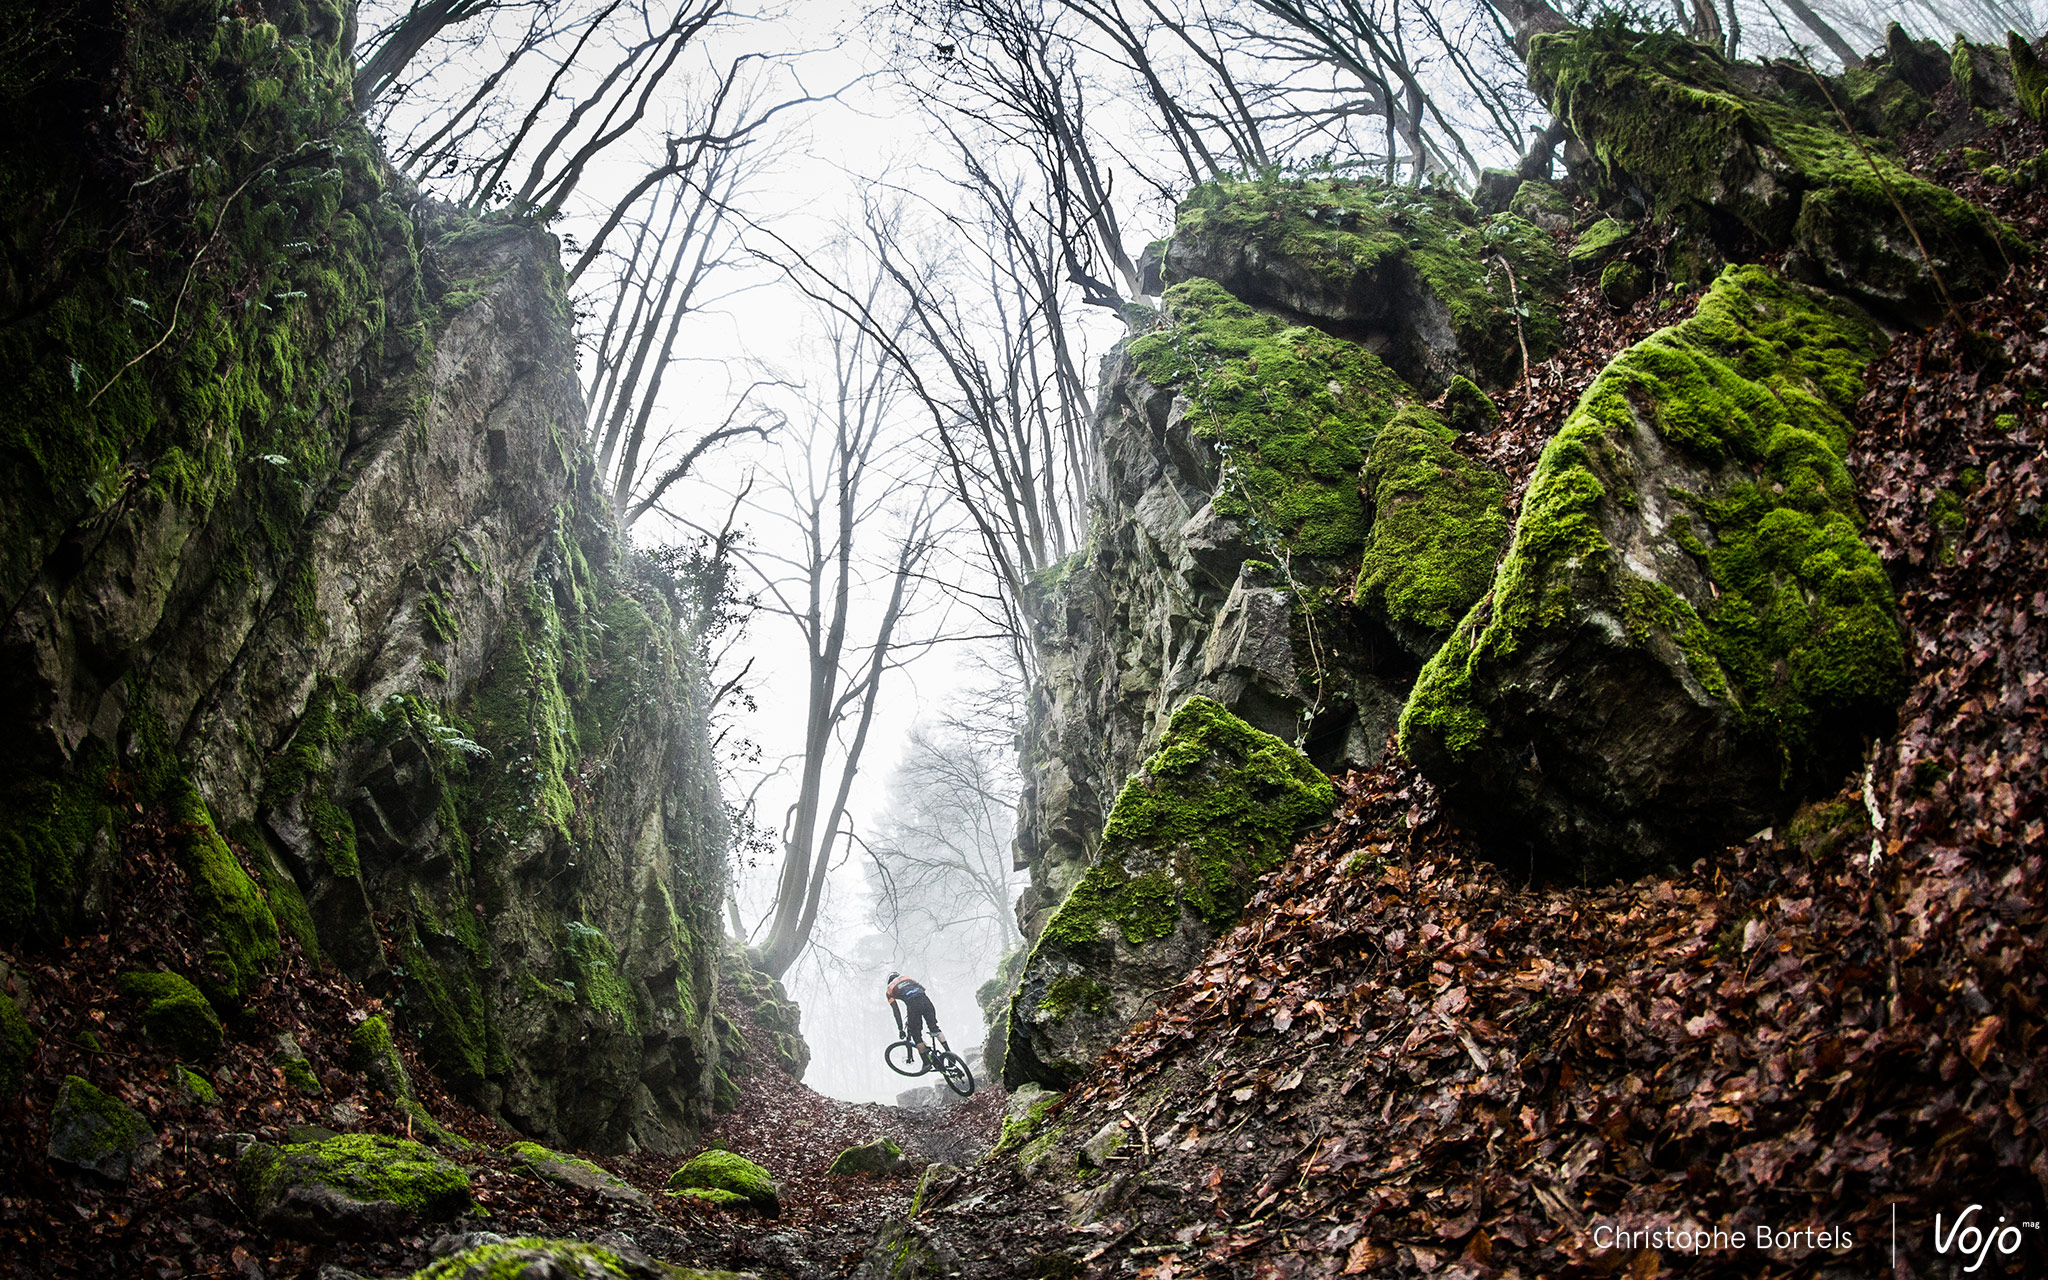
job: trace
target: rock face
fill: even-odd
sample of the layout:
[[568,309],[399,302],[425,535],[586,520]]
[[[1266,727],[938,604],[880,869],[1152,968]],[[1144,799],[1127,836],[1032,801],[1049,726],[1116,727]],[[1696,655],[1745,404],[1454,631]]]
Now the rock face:
[[[196,24],[171,6],[139,6],[132,42],[90,35],[0,97],[13,146],[0,164],[14,201],[0,304],[23,320],[0,337],[0,752],[0,923],[49,938],[92,916],[114,892],[130,797],[175,830],[211,965],[191,979],[226,1014],[277,953],[281,932],[394,997],[444,1081],[516,1127],[560,1145],[678,1147],[708,1113],[719,1050],[711,1023],[725,832],[702,723],[703,677],[689,635],[691,586],[627,553],[584,454],[569,313],[554,239],[526,225],[481,225],[421,201],[386,169],[353,111],[340,11],[279,3]],[[57,85],[123,85],[122,123],[36,79]],[[292,155],[293,161],[244,172],[200,157]],[[206,270],[191,271],[199,230],[212,226]]]
[[1425,668],[1402,718],[1402,748],[1472,814],[1544,869],[1594,880],[1682,862],[1782,818],[1812,779],[1839,777],[1903,692],[1903,655],[1890,586],[1874,553],[1863,543],[1846,466],[1849,409],[1882,336],[1855,308],[1789,284],[1760,267],[1729,268],[1687,322],[1659,332],[1611,362],[1543,454],[1491,591]]
[[[1365,345],[1254,307],[1212,279],[1189,279],[1167,289],[1162,313],[1109,358],[1097,421],[1103,440],[1102,516],[1087,548],[1040,577],[1032,604],[1043,670],[1026,725],[1018,855],[1033,877],[1018,912],[1032,937],[1090,865],[1111,803],[1189,696],[1211,697],[1256,728],[1298,744],[1324,768],[1379,759],[1419,661],[1484,587],[1484,573],[1506,536],[1498,481],[1441,444],[1449,435],[1412,387]],[[1372,205],[1349,187],[1293,202],[1237,183],[1192,205],[1189,224],[1216,255],[1223,226],[1297,222],[1321,254],[1368,255],[1366,223],[1333,231],[1313,218],[1325,197]],[[1390,252],[1407,262],[1417,242],[1446,252],[1473,228],[1437,200]],[[1562,280],[1562,257],[1545,238],[1550,265],[1520,273],[1528,284]],[[1375,565],[1361,608],[1345,602],[1365,561]],[[1510,292],[1504,272],[1486,285],[1483,272],[1466,300]],[[1463,523],[1427,532],[1421,521],[1454,507]],[[1361,493],[1361,472],[1379,447],[1371,493]],[[1462,403],[1485,399],[1461,374]],[[1171,271],[1196,262],[1168,250]]]
[[1004,1076],[1009,1088],[1031,1083],[1065,1089],[1130,1022],[1148,1013],[1154,995],[1190,969],[1219,929],[1241,913],[1255,878],[1286,855],[1300,830],[1327,816],[1335,795],[1329,781],[1307,758],[1284,742],[1250,727],[1213,701],[1196,697],[1176,712],[1158,750],[1125,788],[1110,813],[1099,857],[1047,923],[1031,952],[1011,1008]]

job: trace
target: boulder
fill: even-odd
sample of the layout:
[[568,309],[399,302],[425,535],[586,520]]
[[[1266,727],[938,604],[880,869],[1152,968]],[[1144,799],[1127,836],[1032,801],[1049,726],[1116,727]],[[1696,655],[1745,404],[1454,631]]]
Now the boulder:
[[944,1242],[908,1223],[892,1223],[879,1233],[852,1274],[852,1280],[935,1280],[959,1274],[963,1260]]
[[879,1138],[868,1143],[847,1148],[836,1157],[827,1172],[832,1175],[843,1176],[865,1174],[892,1175],[908,1171],[915,1163],[905,1157],[900,1147],[890,1139]]
[[1334,799],[1331,784],[1300,751],[1244,722],[1210,699],[1195,697],[1176,711],[1157,750],[1124,788],[1108,817],[1098,857],[1047,923],[1029,956],[1011,1009],[1004,1083],[1012,1089],[1030,1081],[1063,1089],[1131,1023],[1150,1011],[1153,994],[1179,980],[1218,932],[1240,914],[1258,876],[1284,859],[1301,829],[1327,816]]
[[75,1074],[64,1079],[51,1114],[47,1155],[52,1164],[116,1181],[126,1181],[133,1173],[154,1163],[161,1154],[161,1143],[146,1118],[119,1098],[104,1092]]
[[1813,787],[1831,787],[1858,755],[1863,734],[1884,726],[1905,686],[1892,590],[1879,559],[1861,539],[1854,484],[1845,466],[1852,406],[1883,335],[1860,311],[1752,266],[1727,269],[1690,318],[1626,350],[1598,377],[1540,459],[1493,587],[1423,669],[1401,718],[1401,746],[1471,822],[1492,829],[1505,855],[1553,876],[1592,881],[1676,865],[1779,820]]
[[408,1280],[503,1280],[506,1276],[527,1280],[591,1280],[597,1276],[613,1280],[741,1280],[737,1273],[691,1269],[655,1260],[627,1242],[607,1237],[603,1243],[533,1238],[509,1239],[477,1233],[463,1238],[463,1246],[414,1273]]
[[223,1026],[217,1013],[196,986],[182,976],[166,972],[131,971],[121,975],[117,983],[124,994],[141,1005],[141,1022],[146,1036],[175,1054],[194,1060],[203,1060],[218,1051],[223,1039]]
[[251,1215],[268,1234],[310,1240],[390,1238],[424,1224],[452,1220],[473,1207],[474,1201],[466,1172],[420,1143],[381,1135],[351,1134],[314,1142],[277,1147],[255,1142],[244,1149],[237,1160],[236,1177]]
[[524,1171],[539,1179],[559,1185],[593,1192],[605,1198],[639,1205],[648,1201],[646,1195],[593,1162],[569,1156],[532,1142],[517,1142],[505,1148],[505,1153],[517,1160]]
[[275,1035],[272,1061],[284,1074],[286,1080],[298,1093],[310,1097],[319,1097],[324,1090],[310,1062],[293,1035],[288,1032]]
[[777,1216],[780,1212],[779,1191],[766,1169],[734,1152],[711,1149],[693,1158],[671,1175],[666,1186],[672,1191],[706,1190],[724,1192],[745,1198],[755,1209],[768,1216]]

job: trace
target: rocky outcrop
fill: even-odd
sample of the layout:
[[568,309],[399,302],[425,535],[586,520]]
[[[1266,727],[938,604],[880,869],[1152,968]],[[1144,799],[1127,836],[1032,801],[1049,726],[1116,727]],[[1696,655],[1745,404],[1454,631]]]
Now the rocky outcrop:
[[1864,541],[1844,458],[1863,366],[1877,353],[1882,335],[1856,308],[1790,284],[1760,267],[1729,268],[1690,319],[1630,348],[1608,366],[1543,454],[1490,593],[1425,668],[1402,718],[1402,749],[1499,839],[1546,871],[1595,880],[1673,865],[1782,819],[1813,781],[1837,779],[1904,690],[1903,654],[1889,581]]
[[[1445,447],[1442,423],[1417,407],[1423,397],[1377,354],[1338,332],[1364,333],[1364,320],[1296,323],[1312,305],[1338,316],[1348,283],[1317,303],[1304,292],[1281,314],[1259,309],[1215,280],[1189,279],[1167,289],[1162,310],[1109,358],[1097,421],[1102,437],[1101,517],[1087,547],[1031,584],[1042,671],[1024,734],[1026,785],[1019,822],[1018,861],[1033,872],[1018,915],[1032,937],[1090,865],[1111,803],[1189,696],[1211,697],[1256,728],[1296,744],[1325,769],[1378,760],[1420,660],[1476,596],[1506,534],[1498,482]],[[1308,184],[1308,197],[1271,183],[1206,187],[1191,203],[1183,227],[1206,248],[1192,255],[1167,247],[1171,273],[1224,254],[1225,227],[1279,225],[1257,254],[1210,262],[1252,295],[1253,259],[1270,264],[1299,231],[1330,271],[1337,257],[1357,268],[1379,242],[1387,263],[1436,262],[1434,255],[1477,250],[1483,239],[1468,205],[1434,195],[1407,212],[1352,184]],[[1546,238],[1528,246],[1516,287],[1555,288],[1563,260]],[[1485,401],[1459,358],[1441,366],[1460,408]],[[1510,299],[1507,275],[1480,272],[1462,299]],[[1366,209],[1339,227],[1316,220],[1329,200]],[[1347,601],[1366,562],[1373,566],[1359,608]],[[1454,509],[1462,525],[1427,531],[1423,523]],[[1361,492],[1361,473],[1379,448],[1370,494]],[[1477,430],[1491,426],[1484,412],[1460,415]],[[1466,351],[1454,325],[1444,351]]]
[[1610,23],[1535,37],[1528,48],[1532,84],[1595,159],[1589,183],[1607,202],[1671,222],[1714,246],[1710,258],[1741,261],[1759,246],[1793,251],[1787,269],[1895,317],[1929,321],[1942,310],[1942,285],[1958,298],[1974,298],[2002,277],[2017,243],[1995,220],[1951,192],[1906,173],[1880,141],[1854,136],[1843,125],[1850,108],[1882,136],[1901,134],[1927,113],[1926,97],[1954,77],[1961,92],[2017,109],[2007,53],[1960,39],[1948,73],[1927,66],[1912,42],[1898,37],[1888,58],[1848,74],[1831,89],[1794,63],[1731,64],[1709,47],[1669,33],[1636,33]]
[[1011,1006],[1004,1079],[1009,1088],[1031,1083],[1064,1089],[1132,1022],[1146,1014],[1158,992],[1177,983],[1221,929],[1242,911],[1254,880],[1285,857],[1300,829],[1326,817],[1334,799],[1330,782],[1306,757],[1281,740],[1252,728],[1211,700],[1195,697],[1177,710],[1157,751],[1125,787],[1109,815],[1099,856],[1049,921],[1032,948]]
[[[280,4],[198,22],[171,7],[139,6],[132,34],[88,31],[0,98],[14,146],[0,164],[14,204],[0,304],[15,320],[0,337],[0,655],[0,919],[54,937],[109,902],[127,825],[140,813],[174,831],[210,964],[190,979],[229,1015],[289,935],[389,997],[443,1079],[486,1110],[547,1141],[600,1149],[679,1146],[708,1112],[718,1052],[712,1021],[724,828],[702,722],[702,674],[689,638],[688,588],[627,552],[584,457],[570,320],[555,241],[530,225],[482,225],[417,199],[386,169],[353,110],[339,11]],[[88,86],[120,86],[112,126]]]
[[476,1203],[465,1171],[418,1143],[379,1135],[349,1135],[277,1147],[254,1142],[237,1157],[236,1180],[251,1215],[267,1234],[310,1240],[387,1238],[426,1224],[454,1220]]

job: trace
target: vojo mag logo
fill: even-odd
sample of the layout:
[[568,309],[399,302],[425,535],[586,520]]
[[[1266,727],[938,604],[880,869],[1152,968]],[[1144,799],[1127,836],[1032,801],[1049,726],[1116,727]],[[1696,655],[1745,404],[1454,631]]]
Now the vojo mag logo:
[[2002,1215],[1993,1223],[1986,1223],[1981,1216],[1983,1205],[1972,1204],[1949,1223],[1941,1213],[1935,1216],[1934,1245],[1938,1255],[1968,1261],[1962,1269],[1966,1273],[1976,1273],[1994,1252],[2002,1256],[2013,1255],[2023,1246],[2024,1232],[2040,1230],[2038,1221],[2010,1221]]

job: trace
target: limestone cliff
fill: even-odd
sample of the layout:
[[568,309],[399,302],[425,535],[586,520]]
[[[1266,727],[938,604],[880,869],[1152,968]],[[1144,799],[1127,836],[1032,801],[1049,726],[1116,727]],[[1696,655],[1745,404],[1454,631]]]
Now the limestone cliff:
[[720,1055],[712,1019],[725,830],[703,726],[703,677],[690,634],[692,586],[629,552],[592,481],[557,245],[533,227],[479,224],[418,198],[385,165],[351,108],[344,10],[283,0],[234,10],[156,3],[26,26],[0,81],[8,202],[0,336],[0,596],[5,766],[0,918],[47,941],[92,920],[122,890],[122,830],[137,815],[166,813],[178,826],[213,963],[194,977],[228,1016],[287,934],[384,993],[445,1082],[521,1129],[552,1142],[596,1149],[679,1145],[708,1112]]

